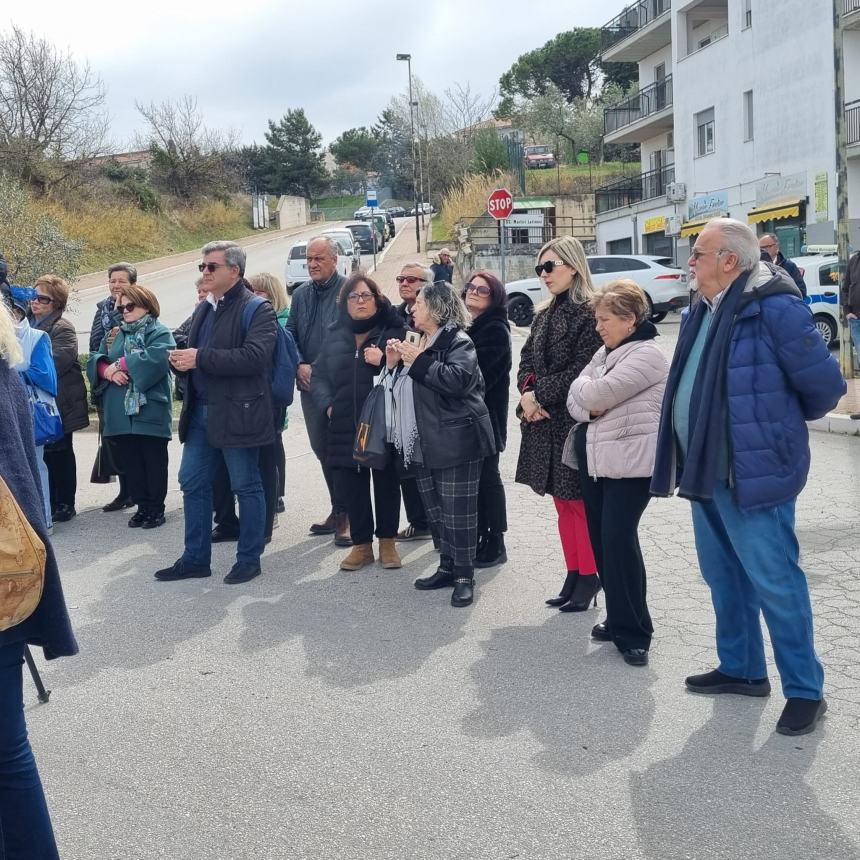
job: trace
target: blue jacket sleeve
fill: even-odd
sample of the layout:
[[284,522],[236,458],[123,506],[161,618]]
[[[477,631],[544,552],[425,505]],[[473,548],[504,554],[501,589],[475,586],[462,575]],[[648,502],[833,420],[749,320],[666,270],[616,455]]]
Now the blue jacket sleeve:
[[823,416],[833,409],[847,390],[847,385],[842,376],[839,365],[815,327],[812,315],[806,305],[796,297],[780,296],[777,301],[762,302],[763,322],[769,331],[776,346],[778,362],[800,402],[805,420],[814,420]]
[[50,339],[46,334],[38,339],[30,358],[30,366],[24,375],[32,385],[46,392],[51,395],[56,396],[58,388],[56,367],[54,363]]

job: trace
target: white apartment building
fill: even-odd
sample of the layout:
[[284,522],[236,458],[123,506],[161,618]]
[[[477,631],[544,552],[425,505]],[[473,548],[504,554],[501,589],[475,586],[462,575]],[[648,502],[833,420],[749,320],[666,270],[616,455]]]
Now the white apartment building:
[[[597,247],[600,253],[649,253],[670,255],[683,264],[698,232],[710,217],[726,214],[749,223],[760,232],[776,232],[786,256],[799,256],[801,245],[835,243],[836,179],[832,0],[639,0],[603,27],[603,61],[638,62],[640,91],[624,103],[604,111],[606,143],[637,142],[641,149],[641,175],[595,190]],[[840,0],[844,28],[845,107],[848,131],[848,189],[851,245],[860,248],[860,0]]]

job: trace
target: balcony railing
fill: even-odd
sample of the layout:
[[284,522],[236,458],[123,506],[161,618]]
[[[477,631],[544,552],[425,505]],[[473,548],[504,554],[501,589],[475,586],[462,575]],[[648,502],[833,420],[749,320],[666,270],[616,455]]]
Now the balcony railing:
[[860,0],[842,0],[843,7],[842,12],[843,15],[846,15],[856,11],[860,11]]
[[[641,29],[671,8],[671,0],[642,0],[628,7],[601,29],[601,47],[604,51]],[[843,0],[847,3],[860,2],[860,0]]]
[[595,207],[598,214],[615,209],[622,208],[642,201],[659,197],[666,194],[667,185],[674,181],[675,172],[674,165],[668,165],[661,168],[615,182],[595,190]]
[[860,99],[846,105],[846,137],[848,146],[860,144]]
[[613,107],[604,109],[604,134],[608,134],[660,111],[672,105],[673,100],[672,75],[668,75],[665,79],[648,86],[635,95]]

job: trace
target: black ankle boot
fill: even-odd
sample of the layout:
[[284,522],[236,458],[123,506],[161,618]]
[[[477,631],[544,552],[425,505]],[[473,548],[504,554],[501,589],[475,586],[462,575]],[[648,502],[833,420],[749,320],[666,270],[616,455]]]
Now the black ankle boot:
[[455,607],[465,607],[469,605],[473,602],[474,593],[473,589],[474,583],[473,568],[469,567],[455,567],[453,574],[453,579],[454,589],[451,599],[451,605]]
[[430,590],[437,589],[454,585],[454,570],[453,559],[447,556],[441,556],[439,566],[435,572],[430,576],[416,579],[414,582],[414,588],[421,590]]
[[598,576],[596,574],[584,576],[580,575],[568,602],[558,608],[563,612],[581,612],[587,610],[593,598],[595,608],[597,604],[596,594],[601,590],[601,587]]
[[579,577],[578,571],[568,571],[567,575],[561,590],[557,597],[548,599],[544,602],[549,606],[558,607],[568,602],[573,592]]
[[506,549],[503,534],[490,532],[485,536],[482,544],[477,550],[474,563],[474,568],[487,568],[501,564],[507,561]]

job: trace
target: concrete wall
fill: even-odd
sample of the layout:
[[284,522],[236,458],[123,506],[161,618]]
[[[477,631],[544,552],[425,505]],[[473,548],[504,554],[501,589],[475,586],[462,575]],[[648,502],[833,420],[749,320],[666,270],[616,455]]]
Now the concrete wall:
[[306,198],[282,195],[279,200],[276,216],[278,230],[284,230],[307,225],[311,221],[310,210],[310,203]]

